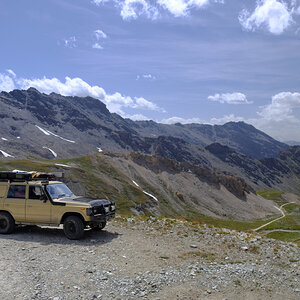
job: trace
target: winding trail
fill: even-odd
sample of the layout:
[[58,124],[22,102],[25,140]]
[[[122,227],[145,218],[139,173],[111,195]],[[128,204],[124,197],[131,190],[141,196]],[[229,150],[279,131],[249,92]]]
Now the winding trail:
[[[285,217],[286,215],[284,210],[283,207],[289,204],[296,203],[294,202],[288,202],[290,203],[286,203],[280,206],[279,208],[275,206],[275,208],[279,210],[281,212],[282,216],[267,223],[255,229],[252,230],[256,232],[267,226]],[[277,230],[275,231],[282,231],[279,229]]]

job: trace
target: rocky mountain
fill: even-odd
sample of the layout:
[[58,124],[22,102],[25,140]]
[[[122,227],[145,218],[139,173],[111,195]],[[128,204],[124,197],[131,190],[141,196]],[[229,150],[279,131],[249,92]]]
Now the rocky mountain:
[[289,147],[285,144],[277,141],[251,125],[241,122],[230,122],[223,125],[188,124],[184,125],[179,123],[172,125],[159,124],[152,121],[142,121],[138,122],[135,122],[136,126],[135,129],[144,136],[170,136],[179,138],[191,144],[201,146],[205,146],[214,143],[219,143],[227,146],[244,155],[256,158],[273,157],[283,150]]
[[[54,159],[53,163],[63,164],[76,157],[83,157],[82,160],[95,161],[95,152],[102,152],[105,163],[88,164],[94,173],[85,178],[87,171],[79,172],[76,168],[70,175],[70,184],[74,181],[81,183],[79,191],[87,193],[83,186],[93,186],[88,178],[96,177],[95,181],[103,181],[98,185],[120,204],[126,198],[134,199],[132,203],[124,205],[136,211],[143,210],[158,214],[173,211],[173,215],[183,215],[190,211],[218,216],[228,216],[234,211],[235,216],[251,217],[258,216],[260,208],[264,213],[272,211],[272,207],[261,208],[261,198],[255,195],[257,189],[280,189],[300,194],[299,147],[290,147],[277,141],[250,125],[241,122],[235,123],[231,122],[221,126],[194,124],[183,125],[179,124],[169,125],[156,123],[152,121],[135,122],[109,112],[103,103],[90,97],[66,97],[53,93],[47,96],[30,87],[27,91],[15,90],[9,93],[4,92],[0,93],[0,155],[2,160],[28,159],[31,170],[34,166],[33,162],[42,158]],[[144,193],[132,188],[138,180],[140,185],[151,194],[162,199],[158,209],[152,196],[146,201]],[[25,168],[22,160],[15,168]],[[96,191],[91,187],[91,196]],[[111,177],[120,179],[111,181]],[[25,163],[26,169],[30,167]]]
[[33,88],[26,90],[15,90],[9,93],[4,92],[0,93],[0,116],[1,120],[0,137],[0,151],[19,158],[33,156],[52,158],[56,156],[61,158],[79,156],[91,154],[101,150],[121,153],[134,151],[151,154],[155,153],[160,154],[162,149],[175,152],[175,139],[192,151],[216,142],[229,147],[240,153],[254,158],[275,157],[282,150],[287,149],[287,145],[279,142],[250,125],[241,122],[235,123],[231,122],[221,126],[213,125],[190,124],[186,125],[179,124],[169,125],[156,123],[152,121],[135,122],[110,112],[101,101],[88,97],[66,97],[53,93],[49,95],[41,93]]

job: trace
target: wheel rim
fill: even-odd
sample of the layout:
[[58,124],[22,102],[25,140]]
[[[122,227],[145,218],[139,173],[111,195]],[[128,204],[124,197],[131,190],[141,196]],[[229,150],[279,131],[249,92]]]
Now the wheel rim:
[[0,228],[2,229],[6,229],[8,224],[6,219],[0,219]]
[[76,228],[74,223],[72,222],[68,222],[67,224],[67,228],[68,232],[72,234],[76,233]]

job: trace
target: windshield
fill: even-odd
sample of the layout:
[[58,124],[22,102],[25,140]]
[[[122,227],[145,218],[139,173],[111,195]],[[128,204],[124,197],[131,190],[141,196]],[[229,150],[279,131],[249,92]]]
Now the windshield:
[[63,183],[60,183],[56,184],[51,184],[46,186],[46,189],[47,191],[50,195],[52,199],[56,199],[64,197],[69,197],[73,196],[73,194],[69,188]]

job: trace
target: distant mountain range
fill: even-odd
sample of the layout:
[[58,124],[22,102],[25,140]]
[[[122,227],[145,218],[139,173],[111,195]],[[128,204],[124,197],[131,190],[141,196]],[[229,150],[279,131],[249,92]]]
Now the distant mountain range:
[[[129,119],[125,119],[114,113],[110,113],[104,104],[99,100],[89,97],[66,97],[53,93],[49,95],[41,93],[33,88],[26,90],[15,90],[9,93],[4,92],[0,93],[0,116],[1,120],[0,137],[0,149],[6,153],[16,157],[38,156],[48,158],[52,158],[56,156],[60,158],[80,156],[94,153],[101,150],[105,151],[122,153],[135,151],[150,154],[159,154],[171,147],[170,151],[174,151],[177,144],[195,153],[201,148],[217,142],[231,148],[237,152],[253,158],[276,157],[280,151],[287,149],[288,145],[277,141],[250,125],[240,122],[230,122],[224,125],[180,124],[169,125],[156,123],[152,121],[140,121],[136,122]],[[201,154],[197,160],[201,160]]]
[[[223,209],[210,210],[208,203],[219,203],[228,216],[237,198],[247,202],[248,194],[260,189],[279,189],[300,194],[300,147],[287,145],[276,140],[252,126],[242,122],[230,122],[223,125],[183,124],[166,125],[150,121],[132,121],[110,112],[102,102],[90,97],[66,97],[53,93],[49,95],[41,93],[33,88],[26,90],[15,90],[9,93],[4,92],[0,93],[0,157],[3,161],[17,159],[27,159],[32,162],[42,159],[53,159],[60,164],[75,158],[85,156],[91,166],[96,165],[95,173],[88,176],[98,176],[96,180],[103,181],[102,188],[106,190],[106,184],[111,181],[111,196],[118,202],[125,194],[138,200],[132,202],[132,209],[136,211],[140,192],[136,193],[132,179],[140,178],[140,182],[154,195],[159,194],[164,201],[164,212],[168,206],[178,212],[184,212],[184,202],[200,213],[211,211],[213,215],[223,214]],[[102,175],[101,170],[104,165],[99,162],[99,154],[106,162],[105,168],[111,171]],[[253,200],[256,206],[254,216],[258,216],[260,199],[254,196]],[[251,201],[245,214],[240,216],[251,216]],[[220,204],[225,198],[222,186],[228,191],[226,203]],[[84,180],[74,171],[73,177],[80,181]],[[145,205],[157,202],[151,198]],[[265,204],[269,213],[274,208]],[[81,190],[86,189],[86,184],[81,183]],[[130,188],[124,192],[124,186],[130,184]],[[84,160],[80,160],[81,168],[85,166]],[[236,209],[236,216],[242,209]],[[153,182],[146,182],[150,177]],[[235,199],[231,204],[229,198]],[[119,186],[122,181],[123,189]],[[123,170],[118,171],[118,166]],[[113,181],[117,177],[121,179]],[[69,178],[72,185],[73,180]]]

